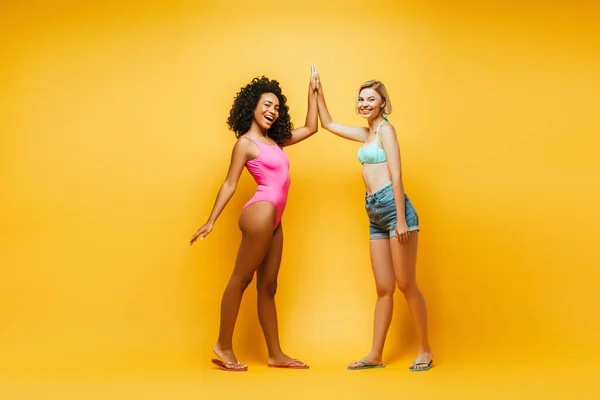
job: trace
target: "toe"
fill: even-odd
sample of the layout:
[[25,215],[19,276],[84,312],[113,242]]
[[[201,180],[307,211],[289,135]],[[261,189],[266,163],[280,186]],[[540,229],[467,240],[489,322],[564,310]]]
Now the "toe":
[[305,363],[299,360],[293,360],[292,365],[298,367],[307,367],[309,366]]

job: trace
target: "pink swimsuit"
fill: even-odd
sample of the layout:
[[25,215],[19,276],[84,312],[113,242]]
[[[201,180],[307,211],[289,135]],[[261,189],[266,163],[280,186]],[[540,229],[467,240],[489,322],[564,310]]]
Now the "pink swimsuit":
[[259,148],[259,154],[257,158],[247,161],[245,165],[247,169],[254,178],[258,186],[257,190],[254,196],[244,205],[243,209],[256,202],[261,201],[266,201],[274,205],[276,209],[275,229],[279,224],[287,202],[288,191],[290,183],[289,166],[289,159],[283,150],[277,145],[269,145],[265,144],[246,136],[247,138],[252,140]]

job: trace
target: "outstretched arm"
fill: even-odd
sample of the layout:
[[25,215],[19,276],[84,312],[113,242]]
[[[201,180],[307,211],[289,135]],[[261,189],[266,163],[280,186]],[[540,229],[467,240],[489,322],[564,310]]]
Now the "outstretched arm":
[[322,127],[335,134],[346,139],[365,143],[369,133],[368,128],[347,126],[333,121],[328,111],[323,92],[322,85],[319,80],[318,91],[318,111]]
[[249,148],[249,139],[240,138],[233,147],[229,169],[225,180],[218,193],[208,220],[204,225],[197,230],[190,240],[190,246],[200,237],[202,241],[212,230],[214,224],[225,207],[235,192],[237,185],[245,164],[248,158]]
[[305,125],[292,131],[292,137],[285,142],[285,146],[289,146],[300,142],[306,139],[318,131],[318,116],[316,90],[318,83],[318,76],[316,72],[316,66],[312,65],[311,67],[312,71],[311,80],[309,85],[308,98],[308,108]]

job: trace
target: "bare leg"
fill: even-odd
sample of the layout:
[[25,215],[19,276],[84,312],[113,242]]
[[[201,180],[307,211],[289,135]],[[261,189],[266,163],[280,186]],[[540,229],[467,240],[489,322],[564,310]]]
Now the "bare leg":
[[234,363],[238,362],[233,352],[232,345],[233,333],[238,314],[243,293],[251,282],[255,273],[265,256],[272,241],[275,216],[275,207],[267,202],[256,202],[243,210],[239,220],[239,227],[242,232],[242,240],[239,248],[233,273],[223,295],[221,305],[221,320],[218,341],[213,348],[216,354],[225,362]]
[[[371,364],[378,365],[382,363],[382,358],[383,350],[386,338],[391,322],[393,311],[393,297],[396,283],[388,239],[378,239],[370,241],[371,262],[377,290],[377,299],[375,310],[373,340],[371,352],[367,356],[361,359]],[[349,368],[356,368],[365,365],[359,362],[355,362],[349,365]]]
[[[414,321],[417,333],[419,345],[419,353],[415,361],[418,362],[427,362],[431,360],[432,354],[428,339],[426,302],[416,282],[416,268],[418,241],[418,231],[412,231],[408,242],[403,244],[395,238],[390,238],[390,245],[395,273],[399,289],[403,292],[411,315]],[[426,366],[417,366],[417,368],[422,368]]]
[[265,338],[267,345],[269,357],[268,361],[269,365],[281,365],[285,364],[300,367],[306,364],[285,355],[281,349],[278,331],[278,321],[275,300],[275,296],[277,289],[277,279],[281,263],[283,246],[283,232],[281,222],[274,232],[269,250],[257,272],[257,304],[259,319]]

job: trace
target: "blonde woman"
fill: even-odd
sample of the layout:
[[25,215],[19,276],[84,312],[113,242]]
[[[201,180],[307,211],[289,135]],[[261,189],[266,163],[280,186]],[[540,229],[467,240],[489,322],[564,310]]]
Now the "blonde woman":
[[348,365],[348,369],[354,370],[386,367],[382,362],[383,349],[393,312],[393,296],[396,284],[404,296],[415,323],[419,341],[418,355],[409,369],[413,371],[424,371],[430,369],[433,364],[431,349],[428,340],[426,303],[416,281],[416,264],[418,243],[419,219],[415,209],[405,193],[402,179],[401,160],[399,146],[394,128],[387,118],[392,111],[392,105],[385,86],[380,81],[370,80],[360,86],[356,101],[356,111],[368,122],[368,127],[355,127],[343,125],[332,120],[327,108],[321,83],[318,87],[318,108],[322,127],[343,138],[362,143],[358,151],[358,158],[362,165],[362,175],[366,189],[365,204],[370,223],[370,255],[378,295],[375,309],[373,342],[370,353],[363,358]]

